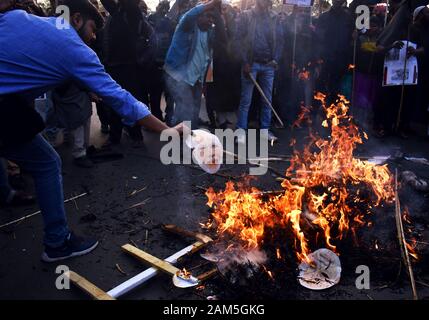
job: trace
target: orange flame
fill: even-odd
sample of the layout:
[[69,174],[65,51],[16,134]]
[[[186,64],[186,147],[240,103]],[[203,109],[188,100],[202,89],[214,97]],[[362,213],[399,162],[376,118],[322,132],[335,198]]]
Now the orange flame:
[[[278,195],[270,195],[264,198],[256,188],[251,188],[244,183],[227,182],[224,191],[215,192],[211,187],[206,193],[208,200],[207,204],[213,209],[213,222],[220,236],[226,236],[239,241],[248,249],[260,248],[264,241],[266,229],[277,227],[292,234],[297,257],[301,261],[311,262],[308,256],[311,251],[308,237],[302,227],[303,212],[308,212],[315,218],[310,222],[322,230],[327,248],[336,251],[335,242],[341,240],[348,231],[367,224],[365,217],[370,214],[373,207],[394,201],[393,178],[386,165],[377,165],[354,157],[353,152],[357,145],[362,143],[361,133],[348,114],[348,101],[341,95],[336,102],[326,107],[325,94],[317,93],[314,98],[321,102],[326,115],[322,125],[330,130],[329,140],[310,132],[310,143],[300,151],[295,150],[291,160],[291,165],[286,171],[287,178],[282,181],[284,192]],[[296,124],[298,125],[308,119],[309,108],[302,107],[302,112]],[[368,199],[367,189],[374,199]]]

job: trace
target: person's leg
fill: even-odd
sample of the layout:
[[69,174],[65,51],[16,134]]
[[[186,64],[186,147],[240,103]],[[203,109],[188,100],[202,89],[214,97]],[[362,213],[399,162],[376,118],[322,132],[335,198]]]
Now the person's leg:
[[6,203],[10,202],[13,198],[15,192],[11,187],[9,184],[7,172],[5,168],[5,162],[3,158],[0,158],[0,203]]
[[164,72],[163,75],[164,94],[166,103],[165,116],[165,121],[168,126],[173,126],[174,108],[174,103],[175,105],[174,96],[174,91],[171,87],[170,89],[172,79],[171,78],[168,74]]
[[90,117],[82,126],[72,131],[73,139],[74,143],[73,144],[72,155],[74,159],[74,164],[80,167],[87,168],[93,168],[94,164],[87,156],[87,149],[89,145],[90,129]]
[[209,120],[210,124],[212,127],[216,127],[216,119],[217,111],[215,114],[216,106],[216,100],[221,98],[217,96],[216,97],[217,91],[215,87],[217,85],[213,83],[206,83],[205,86],[205,100],[207,113]]
[[162,69],[156,66],[153,71],[153,78],[151,82],[150,83],[150,89],[149,93],[150,97],[150,106],[152,114],[160,120],[162,121],[163,119],[161,108],[161,100],[163,89],[163,78]]
[[89,146],[90,144],[91,123],[91,116],[84,124],[84,146],[86,151]]
[[[267,98],[271,103],[272,99],[272,94],[275,69],[269,66],[263,66],[258,74],[258,81],[261,88]],[[269,105],[265,100],[266,99],[261,99],[261,117],[260,121],[261,121],[260,125],[261,129],[270,129],[271,123],[272,111]]]
[[120,143],[122,135],[123,124],[121,118],[114,110],[109,107],[110,109],[110,117],[109,122],[110,126],[109,139],[110,142],[116,144]]
[[194,110],[193,105],[194,101],[194,97],[193,92],[191,86],[182,81],[177,81],[169,76],[168,87],[169,85],[169,90],[173,95],[174,100],[176,104],[173,120],[173,124],[177,124],[184,121],[188,120],[192,120],[193,114],[192,110]]
[[[254,85],[251,79],[243,75],[242,74],[241,81],[241,93],[240,102],[238,110],[238,114],[237,127],[243,129],[247,129],[248,123],[248,115],[253,93]],[[256,64],[253,64],[251,70],[253,77],[256,78],[257,72],[257,68]]]
[[108,107],[102,102],[97,102],[96,105],[97,114],[100,120],[102,133],[108,133],[109,127],[108,129],[109,123],[109,112],[107,109]]
[[72,137],[73,135],[73,140],[72,155],[74,159],[76,159],[87,156],[86,155],[85,138],[85,125],[83,125],[71,131]]
[[193,103],[192,101],[193,108],[192,113],[192,121],[195,126],[198,126],[200,109],[201,109],[202,95],[202,84],[198,81],[193,88],[192,86]]
[[38,134],[31,142],[19,146],[13,147],[3,150],[2,155],[7,159],[16,163],[25,171],[32,175],[35,183],[36,192],[44,223],[44,229],[45,233],[44,240],[45,245],[51,247],[58,247],[62,245],[70,232],[67,223],[64,206],[63,190],[61,168],[61,159],[54,149]]

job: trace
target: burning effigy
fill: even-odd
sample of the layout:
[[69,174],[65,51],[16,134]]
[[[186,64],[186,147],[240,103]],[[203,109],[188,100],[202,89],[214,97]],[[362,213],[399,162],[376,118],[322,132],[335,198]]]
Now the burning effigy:
[[[247,262],[254,270],[258,265],[272,277],[273,273],[265,268],[264,263],[271,257],[281,260],[285,249],[293,250],[296,262],[315,267],[320,261],[314,261],[314,250],[325,248],[340,255],[337,245],[346,237],[356,237],[356,232],[359,228],[371,226],[370,218],[375,208],[393,205],[395,200],[395,182],[394,175],[385,164],[380,165],[354,156],[354,150],[368,138],[366,133],[357,126],[349,114],[349,103],[344,96],[339,96],[335,103],[327,105],[324,94],[318,92],[314,98],[319,101],[326,116],[320,125],[330,131],[326,139],[310,129],[309,141],[302,150],[295,149],[289,166],[286,171],[286,177],[281,183],[282,191],[274,194],[267,194],[255,187],[251,187],[247,180],[235,183],[230,181],[226,183],[224,190],[215,191],[212,187],[207,190],[207,204],[212,210],[211,219],[205,226],[218,234],[218,248],[212,248],[210,253],[206,254],[209,260],[217,261],[219,268],[226,270],[233,263],[236,267],[240,260]],[[304,107],[296,125],[309,120],[310,109]],[[265,250],[271,250],[274,254],[266,255]],[[288,246],[279,245],[288,242]],[[277,248],[271,244],[279,244]],[[332,283],[338,283],[339,278]]]

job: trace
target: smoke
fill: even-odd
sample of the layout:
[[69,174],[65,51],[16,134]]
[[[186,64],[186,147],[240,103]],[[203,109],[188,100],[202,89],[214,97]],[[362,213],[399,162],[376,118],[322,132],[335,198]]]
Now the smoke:
[[231,278],[234,278],[234,274],[237,273],[237,270],[244,269],[246,273],[246,277],[249,278],[259,271],[260,268],[268,259],[266,252],[260,249],[244,249],[241,245],[237,244],[226,246],[226,242],[218,242],[209,249],[202,257],[217,264],[218,269],[223,275],[232,274]]

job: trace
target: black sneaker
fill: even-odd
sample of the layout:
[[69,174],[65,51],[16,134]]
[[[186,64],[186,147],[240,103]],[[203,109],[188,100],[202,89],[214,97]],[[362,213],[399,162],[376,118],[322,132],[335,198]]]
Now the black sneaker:
[[94,239],[78,237],[72,233],[70,233],[62,246],[55,248],[53,248],[46,246],[41,258],[45,262],[53,262],[63,260],[72,257],[85,255],[95,249],[98,245],[98,241]]

